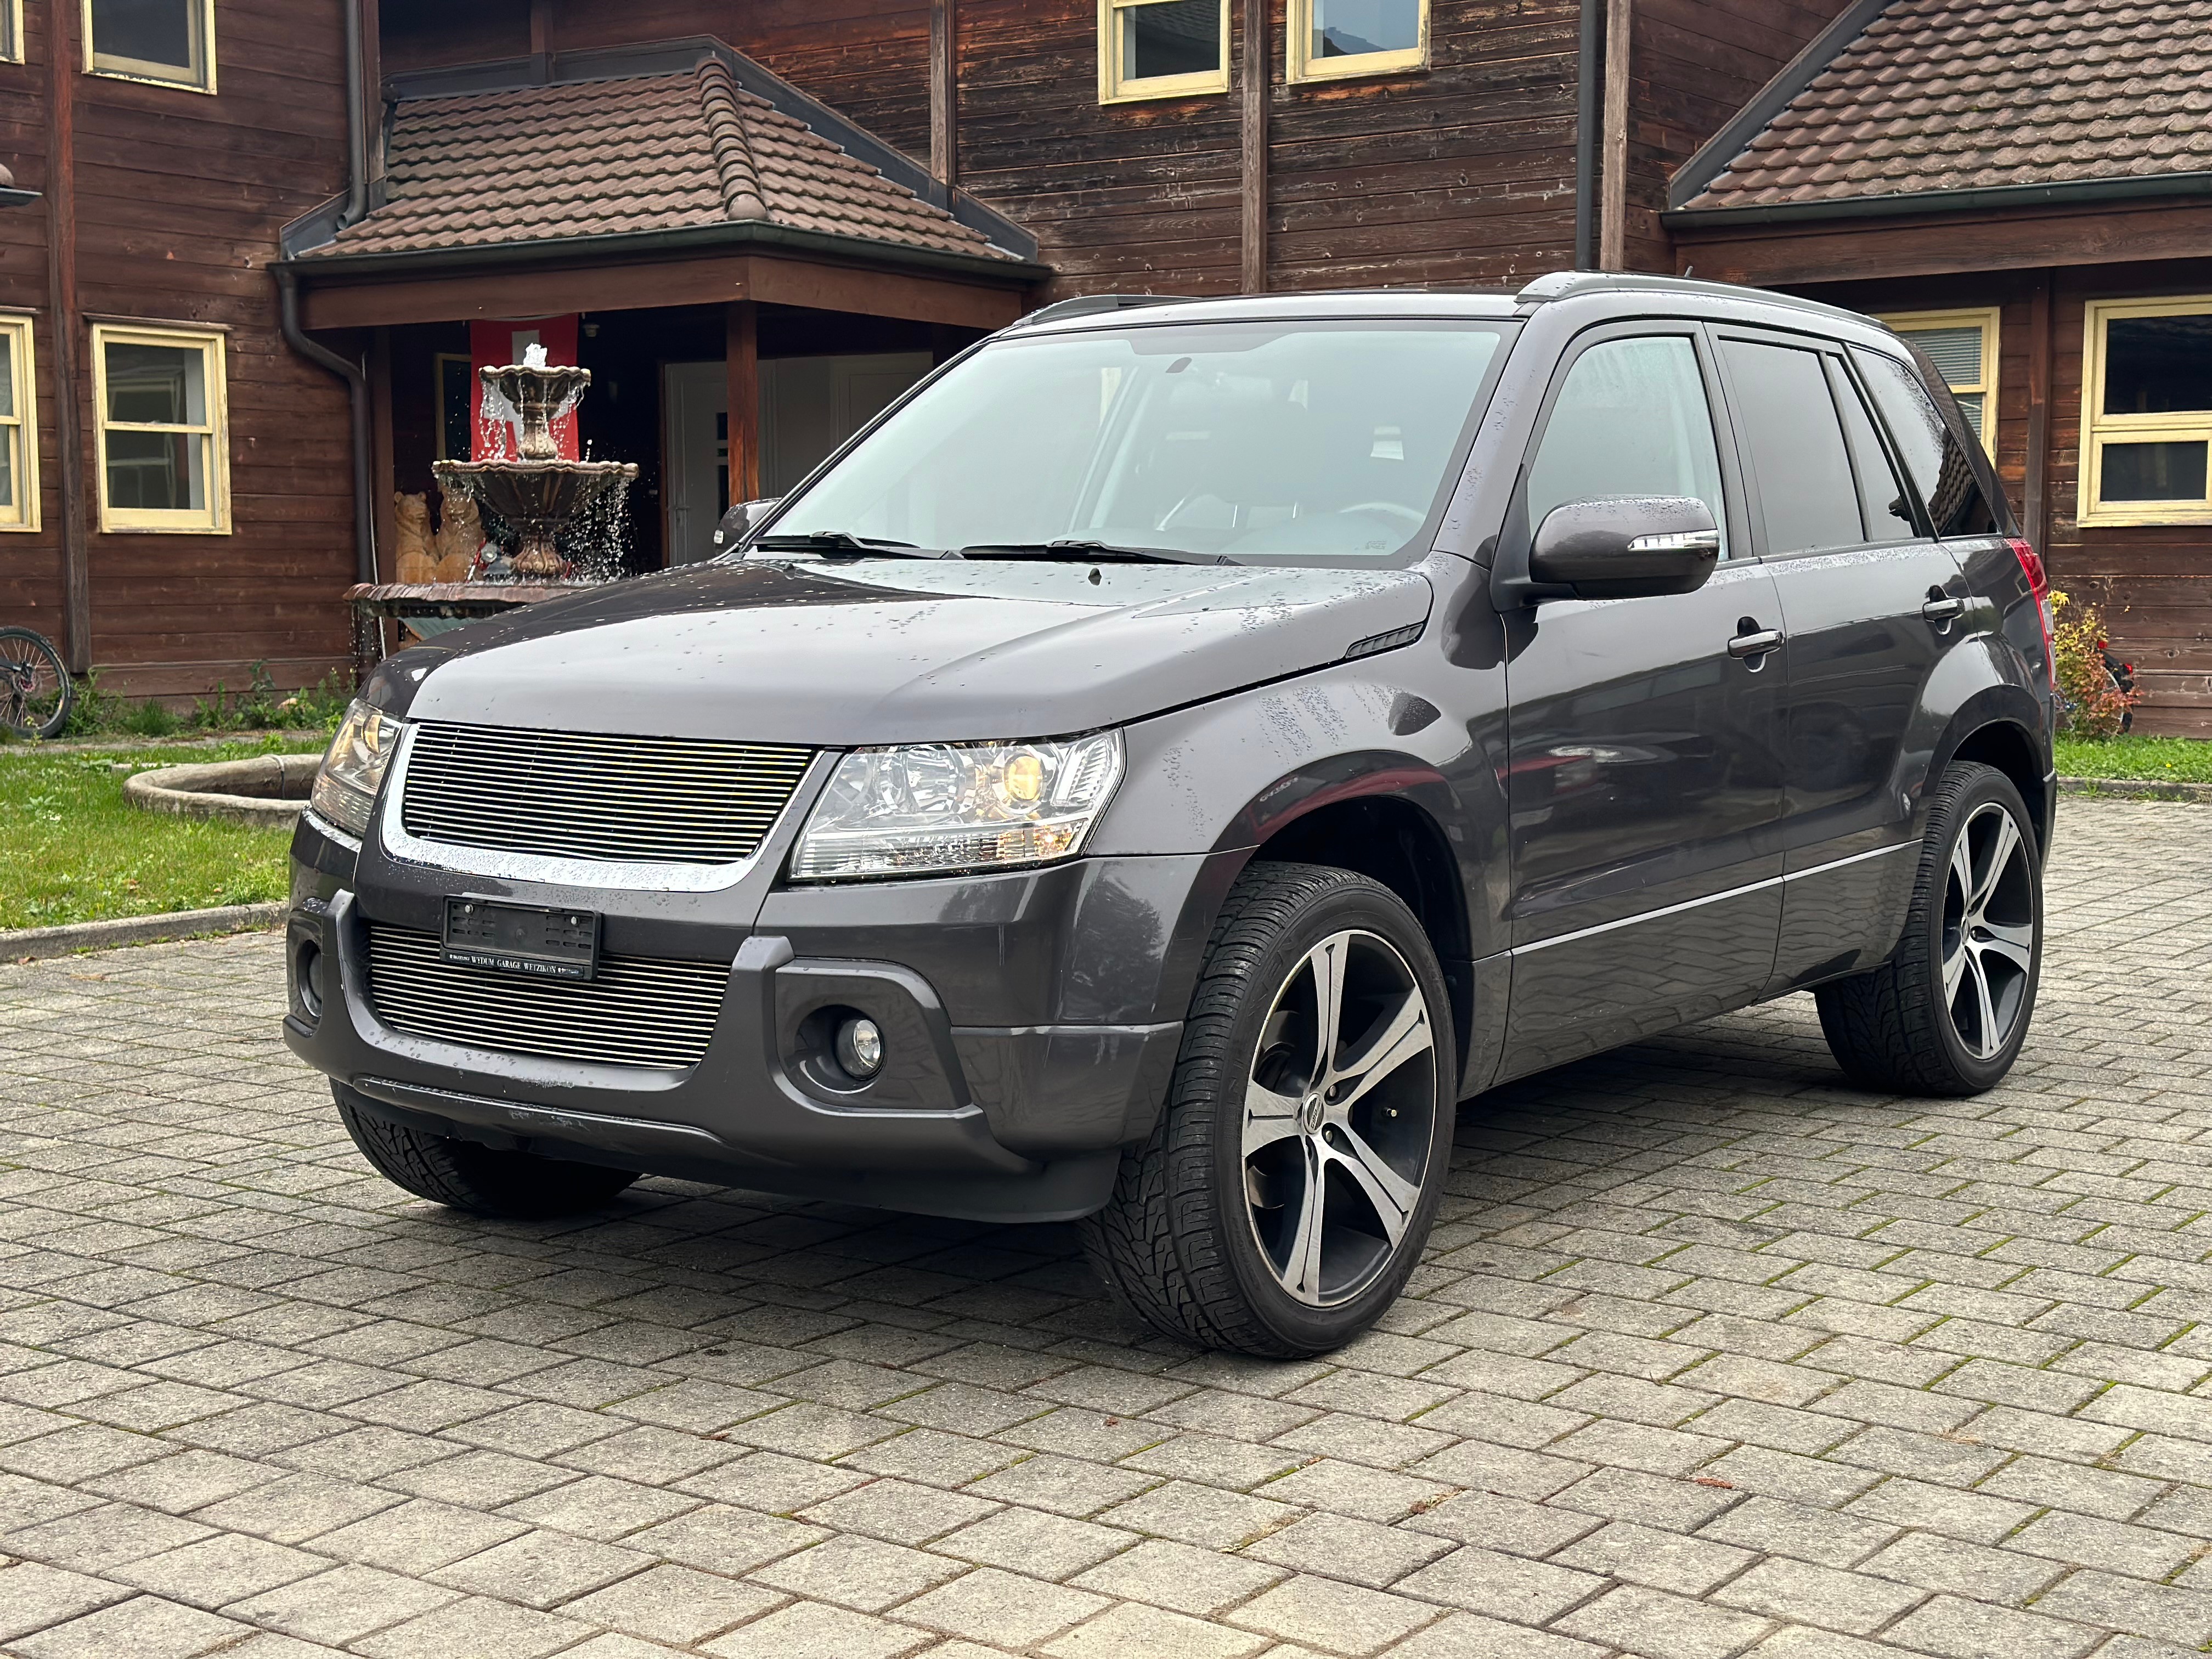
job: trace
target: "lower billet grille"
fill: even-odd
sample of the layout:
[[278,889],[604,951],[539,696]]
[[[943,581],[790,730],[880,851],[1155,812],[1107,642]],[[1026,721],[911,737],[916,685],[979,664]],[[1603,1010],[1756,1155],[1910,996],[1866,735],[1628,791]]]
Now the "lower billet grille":
[[803,746],[534,730],[424,721],[416,731],[404,785],[400,818],[408,834],[432,842],[600,860],[726,865],[753,855],[793,794],[815,752]]
[[379,1018],[396,1030],[470,1046],[556,1059],[660,1069],[683,1070],[698,1063],[708,1046],[730,970],[728,964],[602,956],[594,981],[569,981],[527,978],[447,963],[437,935],[371,923],[368,928],[369,1002]]

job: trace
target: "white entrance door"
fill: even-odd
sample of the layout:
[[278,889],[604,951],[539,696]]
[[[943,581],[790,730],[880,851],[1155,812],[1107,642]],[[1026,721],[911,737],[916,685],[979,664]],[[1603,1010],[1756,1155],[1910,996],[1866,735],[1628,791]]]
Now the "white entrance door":
[[928,352],[843,355],[763,360],[760,365],[763,425],[761,477],[763,495],[777,497],[794,488],[817,465],[932,368]]
[[711,538],[728,501],[727,379],[723,362],[670,363],[665,367],[664,388],[666,538],[669,564],[684,564],[704,559],[716,551]]
[[[766,359],[758,365],[761,405],[761,494],[767,498],[787,494],[836,448],[931,368],[928,352],[859,354]],[[667,541],[672,565],[695,562],[714,555],[714,532],[730,503],[726,365],[719,362],[671,363],[665,367],[664,392]]]

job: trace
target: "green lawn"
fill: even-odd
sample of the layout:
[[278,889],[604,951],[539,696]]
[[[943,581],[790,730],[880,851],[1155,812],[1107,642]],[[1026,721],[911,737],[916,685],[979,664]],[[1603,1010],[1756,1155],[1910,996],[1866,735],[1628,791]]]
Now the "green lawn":
[[279,899],[286,896],[289,832],[143,811],[124,803],[119,763],[136,769],[276,752],[314,751],[322,741],[303,734],[207,745],[147,747],[53,756],[10,745],[0,750],[0,929],[30,927]]
[[2062,775],[2090,778],[2119,778],[2212,783],[2212,741],[2185,738],[2128,734],[2106,740],[2058,738],[2056,744],[2057,770]]

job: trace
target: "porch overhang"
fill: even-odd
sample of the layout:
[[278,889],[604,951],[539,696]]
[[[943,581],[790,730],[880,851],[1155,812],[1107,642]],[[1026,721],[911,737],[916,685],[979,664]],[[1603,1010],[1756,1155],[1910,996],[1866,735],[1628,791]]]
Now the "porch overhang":
[[1032,288],[1052,275],[1049,267],[1025,260],[985,258],[890,243],[875,243],[755,221],[727,224],[427,251],[290,258],[282,263],[299,278],[304,325],[323,330],[749,301],[986,330],[1006,326],[1030,309]]

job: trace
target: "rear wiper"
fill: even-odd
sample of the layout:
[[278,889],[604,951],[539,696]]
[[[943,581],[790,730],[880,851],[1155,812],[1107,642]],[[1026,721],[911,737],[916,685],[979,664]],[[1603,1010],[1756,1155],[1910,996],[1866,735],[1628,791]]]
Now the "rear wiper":
[[1042,543],[991,544],[969,544],[960,549],[958,556],[985,556],[1002,557],[1071,558],[1092,562],[1166,562],[1222,566],[1233,562],[1224,556],[1150,547],[1112,545],[1096,539],[1060,538]]
[[752,548],[771,550],[804,550],[881,553],[895,556],[935,559],[960,556],[941,550],[921,548],[911,543],[883,538],[866,538],[842,530],[822,530],[804,532],[774,534],[761,537],[750,544]]

